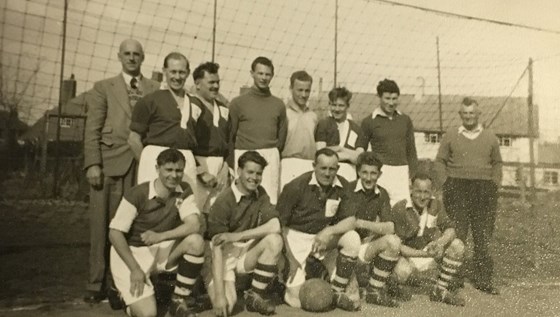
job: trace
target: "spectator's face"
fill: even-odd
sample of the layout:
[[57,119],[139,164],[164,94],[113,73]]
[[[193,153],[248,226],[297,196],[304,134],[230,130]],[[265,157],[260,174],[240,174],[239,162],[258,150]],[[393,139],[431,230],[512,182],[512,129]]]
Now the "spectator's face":
[[180,183],[183,177],[185,165],[185,161],[181,161],[177,162],[169,162],[164,164],[160,166],[156,165],[156,170],[158,173],[158,177],[162,184],[169,190],[174,191],[175,189]]
[[319,155],[314,163],[313,163],[315,175],[319,184],[325,186],[333,186],[337,172],[339,167],[338,162],[338,158],[335,156]]
[[463,125],[466,129],[471,130],[477,127],[478,125],[478,120],[480,112],[479,112],[478,108],[474,105],[467,106],[463,105],[462,104],[460,112],[459,113],[462,120]]
[[433,195],[432,186],[432,180],[426,180],[416,179],[412,185],[411,192],[411,198],[413,203],[417,210],[422,210],[427,207]]
[[358,176],[361,182],[364,189],[369,190],[373,190],[375,187],[377,183],[378,178],[380,177],[381,173],[377,166],[373,165],[364,165],[363,164],[358,172]]
[[384,92],[380,97],[380,107],[383,112],[390,116],[392,116],[394,113],[398,105],[398,102],[399,94],[395,93]]
[[242,169],[240,166],[238,169],[238,178],[239,184],[245,191],[250,192],[256,191],[258,187],[261,183],[262,179],[263,168],[258,164],[251,161],[247,161]]
[[271,68],[268,66],[260,64],[256,64],[255,69],[251,71],[251,75],[254,81],[254,85],[258,88],[263,89],[267,89],[273,77],[273,73]]
[[347,117],[347,110],[349,106],[346,100],[342,98],[337,98],[334,102],[330,102],[330,111],[332,115],[333,118],[338,122],[343,122]]
[[167,62],[167,67],[162,68],[164,73],[165,73],[166,81],[169,88],[175,92],[180,92],[183,88],[186,82],[186,80],[189,74],[189,70],[187,67],[187,62],[183,59],[169,59]]
[[303,108],[304,107],[305,107],[309,98],[312,84],[312,82],[306,81],[301,81],[296,79],[291,89],[293,101],[299,106]]
[[199,95],[208,101],[212,101],[218,98],[218,95],[220,87],[220,79],[218,74],[214,74],[206,72],[204,72],[204,78],[198,79],[196,85]]
[[138,76],[140,73],[141,65],[144,59],[144,55],[142,47],[137,41],[131,40],[127,40],[122,42],[119,49],[118,58],[122,65],[123,72],[132,76]]

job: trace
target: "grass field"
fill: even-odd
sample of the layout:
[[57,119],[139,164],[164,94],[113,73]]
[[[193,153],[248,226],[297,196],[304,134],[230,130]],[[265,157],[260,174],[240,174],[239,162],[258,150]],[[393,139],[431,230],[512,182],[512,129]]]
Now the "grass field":
[[[0,285],[0,316],[122,316],[122,312],[111,312],[107,305],[89,306],[80,302],[86,280],[89,230],[85,203],[44,201],[5,201],[0,203]],[[476,316],[560,316],[560,209],[560,193],[539,194],[532,206],[522,205],[514,198],[501,198],[498,212],[497,225],[493,247],[495,255],[497,284],[502,288],[503,294],[498,297],[485,296],[468,285],[463,292],[467,300],[467,307],[461,309],[428,302],[426,296],[419,295],[399,309],[393,310],[366,305],[360,315],[409,316],[449,316],[453,315]],[[279,307],[279,315],[306,315],[298,310],[293,310],[284,305]],[[327,314],[333,316],[346,315],[338,310]]]

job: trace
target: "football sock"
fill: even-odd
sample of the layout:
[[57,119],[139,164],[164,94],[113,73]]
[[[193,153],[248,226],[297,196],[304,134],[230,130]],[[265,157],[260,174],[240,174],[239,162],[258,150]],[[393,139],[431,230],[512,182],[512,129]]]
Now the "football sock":
[[336,262],[336,273],[334,277],[331,282],[332,289],[336,292],[344,292],[349,282],[349,280],[354,270],[356,263],[356,259],[345,255],[339,252]]
[[381,255],[376,256],[370,265],[370,273],[369,286],[374,289],[382,289],[385,287],[387,280],[397,263],[399,257],[390,257],[385,255]]
[[191,295],[193,288],[197,278],[200,274],[201,269],[204,262],[204,255],[197,255],[185,254],[179,261],[178,269],[177,274],[177,281],[174,293],[181,296],[187,296]]
[[270,265],[259,263],[258,262],[253,273],[253,277],[251,285],[251,290],[256,293],[262,296],[266,295],[266,289],[273,279],[277,270],[277,265]]
[[445,256],[440,267],[440,271],[436,285],[440,289],[448,290],[449,284],[457,274],[459,269],[462,264],[462,261],[452,259],[447,256]]

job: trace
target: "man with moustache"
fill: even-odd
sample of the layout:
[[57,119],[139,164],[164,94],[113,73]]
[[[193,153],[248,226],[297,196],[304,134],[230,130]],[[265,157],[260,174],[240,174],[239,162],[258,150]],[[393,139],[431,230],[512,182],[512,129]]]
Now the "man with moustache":
[[415,143],[413,124],[409,116],[397,110],[400,91],[396,81],[385,79],[377,85],[377,92],[380,102],[380,106],[373,111],[372,115],[363,119],[361,127],[367,141],[371,147],[371,150],[376,154],[383,164],[383,174],[378,183],[388,191],[391,201],[391,206],[403,199],[410,200],[409,182],[410,177],[414,175],[417,169],[418,161]]
[[230,139],[230,166],[234,165],[241,154],[248,150],[254,150],[260,153],[268,162],[268,168],[264,171],[262,185],[269,196],[272,204],[276,204],[279,190],[280,156],[285,144],[287,132],[286,108],[282,100],[272,95],[269,86],[274,74],[274,66],[270,59],[260,56],[251,63],[251,75],[253,79],[253,85],[247,93],[233,99],[229,105],[230,113],[231,127],[229,135]]
[[[119,48],[118,58],[122,66],[121,74],[95,83],[94,88],[86,94],[86,101],[88,109],[85,128],[84,141],[84,167],[87,179],[90,185],[90,200],[89,204],[90,224],[90,248],[87,293],[83,300],[89,303],[97,303],[106,298],[107,292],[112,286],[108,254],[109,246],[107,234],[109,221],[113,216],[124,192],[134,185],[136,176],[136,163],[133,152],[127,142],[132,111],[138,99],[158,89],[159,83],[144,77],[141,72],[141,66],[144,59],[144,52],[141,44],[135,40],[130,39],[122,41]],[[111,305],[115,307],[112,300]]]
[[193,72],[193,78],[196,88],[196,93],[192,103],[202,109],[195,128],[195,135],[197,142],[197,146],[193,151],[198,165],[197,170],[197,184],[195,190],[197,198],[197,204],[200,210],[206,214],[216,198],[217,194],[228,184],[229,169],[225,161],[228,151],[229,109],[219,100],[220,78],[218,73],[219,65],[211,62],[207,62],[198,66]]
[[165,57],[163,71],[169,89],[156,91],[139,100],[133,112],[130,127],[131,131],[128,140],[130,146],[139,162],[138,175],[138,184],[156,177],[153,165],[154,160],[160,152],[168,148],[174,148],[180,150],[185,157],[186,162],[185,167],[184,179],[191,187],[195,189],[197,176],[196,163],[192,151],[197,146],[195,132],[196,122],[200,116],[202,110],[193,102],[194,98],[186,93],[184,86],[190,72],[188,59],[182,54],[177,52],[172,52]]

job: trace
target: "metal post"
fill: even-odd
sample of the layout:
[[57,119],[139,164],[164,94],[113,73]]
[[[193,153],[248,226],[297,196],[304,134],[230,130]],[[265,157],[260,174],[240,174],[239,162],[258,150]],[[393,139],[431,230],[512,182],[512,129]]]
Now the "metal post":
[[217,0],[214,0],[213,20],[213,26],[212,45],[212,62],[215,62],[215,51],[216,37],[216,33],[217,15]]
[[437,62],[438,82],[438,95],[439,115],[439,129],[441,134],[443,134],[443,130],[442,109],[442,104],[441,83],[441,79],[440,60],[439,39],[439,37],[436,37],[437,58]]
[[530,176],[531,196],[534,200],[536,191],[535,163],[534,144],[534,139],[536,135],[534,128],[534,121],[533,117],[534,113],[533,96],[533,62],[532,58],[529,59],[528,70],[528,125],[529,143],[530,165]]
[[337,87],[337,56],[338,36],[338,0],[335,0],[335,14],[334,35],[334,87]]
[[66,36],[67,18],[68,4],[68,0],[64,0],[64,11],[63,24],[62,45],[61,60],[60,75],[60,79],[58,109],[56,135],[55,158],[54,174],[53,177],[53,197],[58,197],[59,177],[60,153],[60,136],[61,128],[60,126],[61,122],[62,110],[63,90],[64,72],[65,56]]

